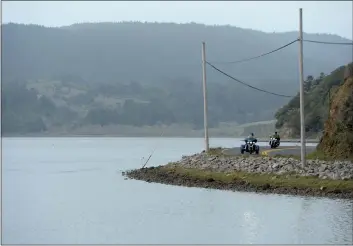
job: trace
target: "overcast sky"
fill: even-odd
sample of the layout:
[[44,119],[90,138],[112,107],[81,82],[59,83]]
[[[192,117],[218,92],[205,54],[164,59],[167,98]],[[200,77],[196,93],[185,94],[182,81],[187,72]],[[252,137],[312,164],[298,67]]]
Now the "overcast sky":
[[30,23],[48,26],[60,26],[83,22],[131,21],[166,22],[174,22],[179,23],[194,22],[208,24],[228,24],[244,28],[248,28],[270,32],[278,32],[298,30],[299,8],[303,8],[303,27],[305,32],[314,33],[325,33],[336,34],[353,40],[352,27],[352,1],[293,1],[289,2],[279,1],[268,2],[244,1],[165,1],[142,2],[138,1],[60,1],[53,2],[39,1],[15,1],[13,2],[2,2],[2,19],[4,24],[10,22],[30,24]]

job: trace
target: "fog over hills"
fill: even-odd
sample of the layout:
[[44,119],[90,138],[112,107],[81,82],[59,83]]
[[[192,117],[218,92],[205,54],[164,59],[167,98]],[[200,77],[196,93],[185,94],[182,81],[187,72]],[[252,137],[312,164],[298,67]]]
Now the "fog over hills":
[[[28,122],[22,117],[42,118],[45,129],[50,130],[53,125],[74,125],[97,124],[88,120],[99,117],[88,117],[90,110],[100,109],[100,111],[108,110],[103,118],[112,114],[123,120],[111,119],[105,124],[135,124],[144,125],[186,123],[198,127],[202,127],[201,46],[201,42],[206,41],[206,59],[223,71],[250,84],[270,91],[294,96],[298,90],[298,42],[279,51],[256,60],[235,64],[223,64],[218,62],[235,61],[265,53],[297,39],[298,33],[294,32],[278,33],[268,33],[229,26],[209,26],[195,23],[185,24],[160,23],[123,22],[121,23],[85,23],[55,28],[49,28],[35,25],[9,24],[2,25],[2,68],[3,82],[11,87],[13,83],[22,84],[34,94],[43,95],[57,108],[70,110],[70,121],[58,123],[49,116],[44,119],[39,110],[43,105],[37,107],[39,111],[33,110],[32,116],[21,116],[18,121]],[[236,122],[241,123],[273,119],[275,111],[290,100],[254,91],[229,79],[208,66],[207,73],[209,88],[209,106],[211,122],[216,125],[220,122]],[[338,67],[352,61],[352,46],[318,44],[304,42],[304,75],[318,76],[321,72],[329,73]],[[336,35],[304,33],[304,39],[332,42],[352,42]],[[135,110],[143,114],[139,117],[126,116]],[[78,93],[61,94],[65,87]],[[129,109],[125,108],[127,98],[133,101]],[[15,110],[13,104],[8,104],[7,112]],[[155,114],[157,105],[161,106],[159,114]],[[112,105],[106,106],[108,100],[113,100]],[[98,102],[100,97],[105,98],[103,103]],[[80,102],[76,97],[80,97],[85,103]],[[142,115],[149,111],[149,116]],[[245,103],[248,97],[252,100]],[[137,107],[153,107],[148,109]],[[15,109],[20,110],[21,104]]]

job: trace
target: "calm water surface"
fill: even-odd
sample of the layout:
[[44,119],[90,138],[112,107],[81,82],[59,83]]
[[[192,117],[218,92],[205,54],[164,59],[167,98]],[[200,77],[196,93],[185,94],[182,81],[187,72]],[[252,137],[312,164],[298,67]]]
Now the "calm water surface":
[[[3,139],[2,166],[3,243],[24,244],[73,244],[84,243],[88,244],[149,243],[199,244],[208,243],[245,243],[264,244],[268,243],[293,244],[300,243],[313,244],[317,243],[326,244],[352,243],[352,201],[296,197],[281,195],[264,195],[253,193],[233,192],[171,186],[124,179],[120,171],[141,167],[143,157],[147,158],[156,145],[159,145],[148,165],[158,165],[177,160],[183,155],[195,153],[203,149],[203,139],[190,139],[176,138],[170,139],[138,138],[14,138]],[[211,139],[211,145],[228,147],[239,146],[239,140],[223,139]]]

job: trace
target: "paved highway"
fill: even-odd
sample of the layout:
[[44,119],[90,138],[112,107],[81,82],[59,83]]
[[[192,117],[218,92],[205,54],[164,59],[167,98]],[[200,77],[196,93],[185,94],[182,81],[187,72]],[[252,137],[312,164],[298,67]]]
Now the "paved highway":
[[[267,156],[280,155],[289,155],[300,156],[300,146],[282,146],[284,147],[279,146],[278,148],[274,149],[272,149],[268,146],[260,146],[260,154],[263,155]],[[240,153],[240,149],[241,148],[237,147],[236,148],[232,148],[224,150],[224,154],[229,155],[239,155]],[[306,148],[306,154],[310,154],[310,153],[314,152],[316,147],[308,146]],[[249,153],[245,153],[243,154],[247,154]]]
[[[301,142],[300,139],[281,139],[281,143],[299,143]],[[306,141],[305,139],[306,143],[319,143],[319,140],[315,139],[306,139]],[[260,138],[259,137],[258,142],[267,142],[270,140],[268,139],[264,139]]]

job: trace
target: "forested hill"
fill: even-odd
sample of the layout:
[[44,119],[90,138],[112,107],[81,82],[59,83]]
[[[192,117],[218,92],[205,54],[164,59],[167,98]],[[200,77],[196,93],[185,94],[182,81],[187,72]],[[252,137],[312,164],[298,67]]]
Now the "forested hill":
[[[321,134],[324,128],[324,124],[328,117],[331,101],[339,87],[344,83],[344,74],[345,66],[341,66],[326,76],[322,75],[317,76],[316,78],[312,76],[308,76],[305,81],[304,87],[305,95],[304,99],[305,123],[305,129],[308,136],[311,136]],[[277,122],[275,127],[279,128],[286,137],[296,137],[300,136],[300,104],[299,93],[288,104],[279,109],[276,115]],[[349,63],[347,67],[353,67],[353,63]]]
[[[23,133],[43,131],[51,131],[55,128],[62,128],[69,131],[92,125],[104,127],[111,125],[144,127],[164,125],[187,125],[194,129],[203,128],[203,107],[201,77],[201,42],[206,41],[207,61],[232,61],[251,57],[277,48],[295,40],[298,36],[297,32],[283,33],[267,33],[228,26],[207,26],[199,24],[167,24],[130,22],[128,23],[111,23],[79,24],[58,28],[50,28],[33,25],[7,24],[2,26],[2,130],[8,133]],[[211,127],[218,127],[221,122],[242,123],[271,120],[279,107],[288,102],[288,98],[278,97],[260,92],[236,83],[207,66],[209,113],[209,123]],[[282,94],[295,95],[298,89],[298,44],[296,43],[275,53],[256,60],[235,64],[213,64],[237,78],[266,90]],[[341,65],[351,61],[352,46],[304,43],[304,59],[305,74],[316,74],[329,72]],[[305,39],[335,42],[345,42],[350,41],[337,36],[329,35],[304,34]]]
[[[88,80],[93,80],[99,82],[124,82],[133,80],[144,83],[152,83],[163,82],[168,79],[188,79],[199,83],[201,76],[201,41],[206,41],[207,59],[211,61],[232,61],[246,58],[272,50],[295,40],[298,36],[298,32],[278,33],[268,33],[228,26],[208,26],[200,24],[169,24],[128,22],[119,23],[77,24],[59,28],[50,28],[32,25],[6,24],[2,26],[2,37],[3,79],[12,79],[16,78],[31,79],[45,78],[60,74],[73,74]],[[291,85],[298,80],[298,44],[294,44],[276,53],[260,59],[233,65],[219,63],[219,67],[239,78],[253,84],[287,83]],[[304,48],[304,57],[305,71],[307,75],[323,72],[327,73],[339,66],[351,61],[352,47],[346,46],[305,43]],[[303,38],[323,41],[344,42],[350,41],[338,36],[332,35],[305,34]],[[209,67],[209,83],[228,80],[218,73],[213,72]],[[292,91],[293,86],[287,88]],[[298,88],[296,83],[293,88]]]

